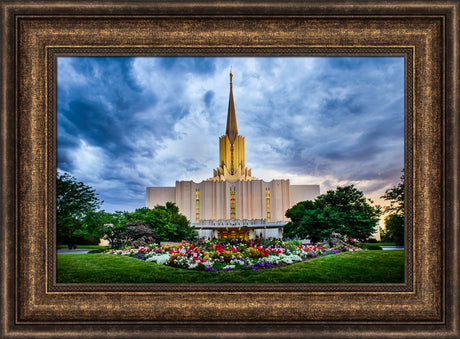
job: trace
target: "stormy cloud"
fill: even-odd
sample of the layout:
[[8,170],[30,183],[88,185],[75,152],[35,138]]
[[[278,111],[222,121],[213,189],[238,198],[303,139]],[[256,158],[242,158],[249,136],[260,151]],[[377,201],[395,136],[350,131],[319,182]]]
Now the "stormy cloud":
[[104,203],[106,211],[131,210],[145,205],[145,186],[174,186],[176,180],[192,180],[199,182],[212,176],[212,169],[218,166],[218,138],[225,133],[229,88],[229,71],[232,66],[235,105],[239,133],[246,138],[246,165],[251,168],[254,176],[265,180],[289,178],[293,184],[321,184],[321,193],[340,185],[354,184],[374,200],[399,181],[404,162],[404,60],[400,57],[308,57],[301,58],[240,57],[59,57],[57,75],[57,122],[58,170],[67,172],[96,189]]

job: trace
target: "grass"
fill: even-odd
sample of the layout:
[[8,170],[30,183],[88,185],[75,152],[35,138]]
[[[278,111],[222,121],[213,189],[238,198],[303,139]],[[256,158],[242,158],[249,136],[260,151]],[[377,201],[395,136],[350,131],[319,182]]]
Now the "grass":
[[404,251],[400,250],[392,251],[369,251],[347,252],[313,259],[284,267],[251,271],[219,272],[219,273],[179,269],[137,259],[121,256],[105,254],[63,254],[57,255],[57,283],[64,283],[404,283]]

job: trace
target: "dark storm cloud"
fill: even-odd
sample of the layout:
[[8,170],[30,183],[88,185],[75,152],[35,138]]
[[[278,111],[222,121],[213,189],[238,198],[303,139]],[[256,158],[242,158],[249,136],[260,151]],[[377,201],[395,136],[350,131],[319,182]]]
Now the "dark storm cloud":
[[[85,79],[79,83],[73,83],[71,87],[66,85],[70,79],[61,79],[61,74],[58,69],[58,121],[61,131],[76,136],[79,140],[83,140],[92,145],[97,145],[109,152],[111,157],[118,157],[134,149],[129,141],[136,131],[137,125],[130,117],[131,114],[154,104],[154,95],[143,95],[141,88],[135,84],[129,73],[132,58],[72,58],[66,67],[72,67],[75,72]],[[61,145],[60,134],[58,132],[58,144]],[[65,145],[59,151],[65,151]],[[66,76],[65,72],[62,77]]]

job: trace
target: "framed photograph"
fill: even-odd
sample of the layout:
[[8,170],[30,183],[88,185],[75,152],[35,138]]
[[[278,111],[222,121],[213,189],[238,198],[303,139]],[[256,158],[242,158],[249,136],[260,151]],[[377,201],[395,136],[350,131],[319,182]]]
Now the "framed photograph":
[[[57,135],[51,135],[51,140],[57,140],[57,237],[50,232],[50,248],[56,243],[98,245],[103,227],[116,255],[57,256],[56,283],[226,283],[353,283],[357,284],[404,283],[404,237],[396,235],[392,252],[359,251],[358,246],[376,247],[385,243],[360,245],[371,236],[376,243],[380,236],[378,222],[385,218],[376,205],[389,202],[381,197],[402,178],[404,165],[404,126],[405,88],[410,93],[413,86],[411,78],[405,83],[405,66],[411,67],[413,55],[387,48],[384,55],[358,56],[363,50],[356,50],[357,55],[331,56],[123,56],[60,56],[57,50],[50,61],[51,72],[57,74],[56,100],[49,105],[55,110]],[[355,211],[361,211],[361,224],[355,219],[333,233],[361,238],[353,243],[347,238],[306,230],[300,235],[289,222],[288,216],[305,201],[326,198],[332,200],[332,195],[343,194]],[[61,188],[69,178],[63,173],[69,173],[94,189],[103,202],[97,211],[89,211],[81,223],[73,223],[66,213],[74,203]],[[290,267],[290,272],[280,271],[280,277],[259,275],[249,278],[240,274],[310,259],[323,254],[335,254],[346,251],[358,260],[348,272],[341,271],[343,264],[326,269],[323,265],[317,278],[312,266]],[[126,256],[180,268],[183,274],[177,276],[177,270],[158,271],[149,264],[142,264],[149,274],[137,268],[132,272],[132,262],[110,264],[105,260],[121,260]],[[168,202],[176,205],[184,223],[173,233],[158,215],[167,211]],[[114,233],[114,228],[123,228],[127,221],[138,231],[130,239]],[[392,214],[404,231],[403,195],[401,191],[399,215]],[[74,224],[73,230],[93,230],[91,235],[77,237],[68,233]],[[327,218],[332,213],[321,206],[314,213]],[[73,254],[78,251],[59,248],[58,254]],[[315,229],[329,228],[311,218]],[[409,246],[406,253],[411,268],[411,250]],[[329,218],[328,225],[340,224],[338,220]],[[224,244],[219,252],[213,248],[216,243]],[[143,233],[151,237],[148,241],[140,240]],[[369,259],[378,264],[379,275]],[[117,271],[109,272],[109,266],[117,266]],[[54,80],[50,78],[49,88],[55,87]],[[231,275],[212,273],[231,271]],[[198,278],[197,270],[206,272]],[[233,129],[235,140],[230,144]]]
[[[458,172],[459,132],[458,93],[459,65],[458,26],[459,4],[455,2],[431,2],[412,4],[408,2],[351,4],[331,1],[323,3],[273,2],[225,3],[185,2],[92,2],[52,2],[41,5],[31,1],[2,1],[2,148],[2,196],[1,325],[2,337],[162,337],[325,337],[431,337],[438,334],[451,339],[459,336],[459,255]],[[173,57],[222,58],[393,57],[403,59],[404,95],[405,251],[403,283],[373,284],[245,283],[196,284],[162,283],[124,284],[59,283],[56,279],[56,171],[58,167],[58,67],[60,60],[78,58],[142,57],[157,58]],[[90,86],[81,85],[80,90],[90,90]]]

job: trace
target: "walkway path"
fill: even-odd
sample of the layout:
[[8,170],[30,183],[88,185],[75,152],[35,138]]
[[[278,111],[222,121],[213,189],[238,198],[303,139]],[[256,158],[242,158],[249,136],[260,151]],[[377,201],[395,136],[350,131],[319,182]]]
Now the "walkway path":
[[62,248],[64,249],[59,249],[57,250],[57,254],[83,254],[87,253],[93,249],[77,248],[79,249],[72,249]]
[[379,246],[383,249],[381,250],[404,250],[404,247],[402,246]]

